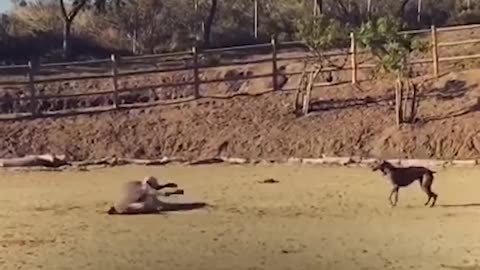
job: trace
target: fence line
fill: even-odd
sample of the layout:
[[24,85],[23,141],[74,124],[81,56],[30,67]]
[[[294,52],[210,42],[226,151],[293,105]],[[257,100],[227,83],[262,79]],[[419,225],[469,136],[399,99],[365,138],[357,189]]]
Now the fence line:
[[[39,114],[37,101],[59,98],[68,98],[84,96],[90,96],[113,95],[113,108],[118,109],[123,106],[119,98],[119,93],[131,93],[154,88],[167,87],[194,86],[193,99],[201,98],[200,88],[202,84],[255,79],[271,77],[273,91],[279,90],[277,77],[280,73],[278,67],[278,61],[288,61],[316,59],[313,55],[288,57],[278,57],[279,49],[286,44],[301,44],[296,42],[279,43],[274,37],[269,44],[250,45],[206,50],[199,52],[195,46],[188,52],[178,52],[164,54],[117,58],[115,54],[108,60],[79,61],[67,63],[52,63],[35,65],[30,61],[28,65],[0,66],[0,71],[5,70],[22,69],[26,70],[27,81],[8,81],[0,82],[0,86],[25,85],[30,95],[26,97],[9,97],[8,101],[14,102],[23,101],[30,101],[29,108],[30,114],[34,116]],[[480,59],[480,54],[443,57],[439,55],[438,48],[480,43],[480,39],[473,39],[447,42],[438,42],[437,34],[441,32],[458,31],[469,29],[480,28],[480,24],[472,25],[437,28],[433,26],[429,29],[425,29],[401,32],[401,34],[431,33],[431,50],[432,58],[415,59],[410,62],[411,65],[420,64],[432,64],[434,77],[438,77],[440,73],[439,64],[444,62],[475,59]],[[95,79],[112,79],[112,89],[93,93],[84,93],[69,95],[37,95],[36,85],[41,84],[79,80],[92,80]],[[271,73],[256,75],[243,76],[240,78],[200,79],[200,69],[263,63],[271,62]],[[193,80],[179,83],[169,83],[120,89],[118,79],[129,76],[174,72],[187,71],[192,73]],[[260,49],[270,49],[270,57],[259,60],[247,60],[229,63],[220,63],[216,65],[206,65],[201,63],[202,56],[213,54],[243,50]],[[104,74],[83,76],[68,76],[56,78],[37,78],[42,67],[51,68],[84,65],[97,65],[100,64],[108,64],[108,69],[105,70]],[[119,65],[137,61],[142,61],[179,56],[189,56],[183,60],[192,60],[192,64],[185,64],[181,67],[148,69],[119,72]],[[358,70],[375,68],[375,64],[358,64],[358,56],[367,52],[363,50],[359,50],[355,36],[352,32],[350,36],[350,50],[342,52],[328,52],[326,56],[341,56],[350,57],[350,65],[341,68],[341,70],[351,70],[351,84],[358,84]],[[321,72],[330,72],[340,70],[335,67],[324,67]],[[300,75],[305,72],[285,72],[281,75],[286,76]],[[314,84],[315,87],[335,85],[330,83]],[[7,98],[0,98],[1,102]]]
[[[192,51],[181,51],[179,52],[173,52],[157,54],[137,56],[128,56],[122,57],[122,60],[129,62],[129,61],[146,60],[170,57],[187,56],[192,56]],[[227,47],[223,48],[209,49],[203,50],[201,53],[205,55],[225,52],[229,52],[241,50],[246,50],[268,48],[272,47],[270,43],[265,43],[263,44],[259,44]],[[110,63],[110,59],[99,59],[97,60],[78,61],[57,63],[50,63],[42,64],[43,67],[58,67],[84,65],[105,64]],[[480,24],[469,24],[471,25],[450,26],[437,28],[437,32],[446,32],[467,30],[480,28]],[[399,32],[399,34],[412,34],[429,33],[431,29],[420,29],[418,30],[408,30]],[[0,70],[18,69],[23,68],[28,68],[28,65],[17,65],[11,66],[0,66]],[[287,41],[277,45],[303,45],[303,41]],[[344,55],[340,53],[332,53],[331,55],[327,52],[326,56]]]
[[91,65],[106,64],[110,63],[110,60],[104,59],[98,59],[98,60],[78,61],[68,62],[50,63],[42,64],[42,67],[61,67],[72,66],[76,66],[81,65],[79,66],[87,65]]

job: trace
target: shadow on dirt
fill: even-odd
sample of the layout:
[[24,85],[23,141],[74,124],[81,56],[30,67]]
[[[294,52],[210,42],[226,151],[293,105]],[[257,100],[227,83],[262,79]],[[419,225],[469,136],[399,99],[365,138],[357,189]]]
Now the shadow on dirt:
[[450,100],[464,97],[470,90],[474,89],[479,86],[477,84],[467,85],[467,81],[457,80],[448,80],[444,86],[437,88],[433,88],[429,90],[422,94],[423,97],[434,97],[440,100]]
[[438,207],[443,208],[463,208],[476,207],[480,207],[480,203],[468,203],[466,204],[449,204],[437,205]]
[[208,207],[212,207],[212,206],[208,204],[203,202],[183,203],[171,203],[163,202],[162,205],[163,209],[160,211],[153,212],[133,213],[118,213],[115,209],[114,207],[110,207],[110,208],[107,212],[108,215],[123,215],[128,216],[135,215],[133,216],[144,215],[160,215],[164,213],[171,212],[184,212],[189,211],[196,210]]
[[441,267],[445,269],[462,270],[480,270],[480,265],[464,266],[457,266],[443,265],[442,263]]
[[206,208],[206,207],[210,206],[208,204],[203,202],[185,203],[165,203],[164,201],[163,208],[164,206],[163,212],[173,212],[188,211]]
[[[310,112],[318,112],[335,110],[350,109],[365,107],[393,107],[395,103],[395,97],[392,89],[391,94],[376,97],[366,96],[362,98],[342,99],[336,99],[316,100],[311,103]],[[458,80],[448,80],[443,87],[438,88],[434,88],[430,90],[423,91],[418,94],[418,101],[420,102],[427,99],[433,98],[439,101],[444,101],[465,98],[468,92],[477,88],[478,84],[467,85],[467,82]],[[435,116],[422,119],[422,122],[426,122],[442,120],[462,116],[480,110],[480,98],[474,104],[458,110],[456,111],[450,112],[445,115]]]

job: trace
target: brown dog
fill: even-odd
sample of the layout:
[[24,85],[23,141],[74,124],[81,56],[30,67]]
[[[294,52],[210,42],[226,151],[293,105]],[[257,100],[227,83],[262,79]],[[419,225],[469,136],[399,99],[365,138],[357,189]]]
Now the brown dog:
[[[372,168],[373,172],[374,171],[380,170],[390,181],[393,186],[393,188],[390,194],[389,199],[392,206],[396,206],[398,199],[398,192],[401,187],[405,187],[418,180],[423,191],[427,194],[428,198],[425,204],[425,206],[433,199],[430,207],[434,206],[438,197],[438,195],[432,191],[431,187],[433,183],[434,177],[435,172],[428,169],[424,167],[396,167],[386,161],[382,161],[376,163]],[[395,193],[394,200],[392,202],[392,197]]]

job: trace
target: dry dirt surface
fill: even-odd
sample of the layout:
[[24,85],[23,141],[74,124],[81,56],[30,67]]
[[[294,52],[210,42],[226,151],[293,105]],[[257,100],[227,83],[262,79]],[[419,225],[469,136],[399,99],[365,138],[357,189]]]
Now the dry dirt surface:
[[[424,208],[425,196],[416,184],[401,190],[397,208],[391,209],[386,198],[391,188],[380,175],[367,169],[285,165],[231,166],[216,165],[192,167],[171,166],[163,167],[122,167],[81,172],[48,173],[0,172],[0,218],[0,269],[24,269],[189,269],[370,269],[478,269],[480,262],[480,233],[478,226],[480,219],[478,169],[456,169],[438,170],[434,190],[440,195],[436,208]],[[210,208],[186,212],[174,212],[162,215],[128,216],[109,216],[104,213],[116,198],[122,181],[140,178],[151,174],[169,181],[175,181],[186,190],[185,196],[175,201],[201,201],[211,204]],[[271,178],[280,182],[269,184],[259,182]]]

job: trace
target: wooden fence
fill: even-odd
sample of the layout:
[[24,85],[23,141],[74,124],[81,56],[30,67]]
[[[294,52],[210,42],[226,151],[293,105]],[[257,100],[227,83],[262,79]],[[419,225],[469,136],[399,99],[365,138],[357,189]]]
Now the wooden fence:
[[[42,115],[55,115],[60,114],[112,110],[131,107],[133,104],[127,105],[121,104],[118,96],[122,93],[136,92],[152,87],[156,88],[186,86],[194,87],[193,94],[184,100],[196,100],[202,98],[200,86],[204,84],[223,82],[230,80],[238,80],[238,78],[206,79],[201,79],[199,75],[201,70],[223,66],[232,66],[271,63],[271,72],[267,74],[244,76],[241,80],[248,80],[262,78],[270,78],[273,92],[279,90],[278,77],[279,73],[278,62],[283,61],[295,61],[313,59],[311,55],[290,57],[279,54],[284,47],[288,46],[301,45],[301,42],[286,42],[279,44],[273,37],[270,44],[264,44],[243,46],[205,50],[200,52],[194,47],[191,51],[131,57],[120,57],[113,55],[108,59],[62,63],[37,64],[30,62],[26,65],[0,66],[0,73],[5,72],[23,70],[26,76],[25,80],[18,80],[0,81],[0,88],[19,86],[28,88],[28,94],[20,97],[0,97],[0,105],[9,102],[23,102],[28,105],[28,112],[20,113],[12,112],[8,115],[0,115],[1,119],[15,119],[25,117],[36,117]],[[432,64],[432,76],[438,77],[441,71],[440,63],[463,60],[480,59],[480,54],[443,57],[439,56],[439,48],[462,45],[480,43],[480,39],[471,39],[467,40],[439,42],[436,34],[446,32],[479,29],[480,25],[468,25],[439,28],[433,26],[429,29],[425,29],[401,32],[401,34],[430,34],[431,50],[431,57],[423,59],[415,59],[409,64]],[[39,84],[85,80],[93,80],[95,79],[104,79],[111,80],[111,88],[93,93],[78,93],[66,95],[40,95],[37,90]],[[80,96],[112,96],[112,104],[107,107],[86,108],[69,111],[40,112],[37,104],[43,100],[82,97]],[[150,74],[157,74],[180,71],[190,73],[194,79],[190,81],[158,84],[153,86],[131,87],[121,88],[118,82],[119,78]],[[376,65],[359,63],[358,56],[367,52],[357,50],[357,42],[353,32],[350,36],[351,44],[349,51],[333,52],[327,54],[332,57],[341,56],[350,58],[350,64],[342,69],[351,72],[351,84],[358,84],[358,71],[364,69],[372,69]],[[253,50],[268,50],[268,57],[255,60],[242,60],[229,63],[208,64],[202,63],[201,59],[223,53]],[[52,78],[42,78],[41,69],[60,69],[68,67],[81,66],[105,66],[107,71],[102,74],[92,74],[84,76],[63,76]],[[136,70],[121,71],[118,65],[129,65],[129,63],[144,63],[150,61],[163,61],[168,58],[185,62],[181,67],[155,68]],[[287,72],[281,71],[282,76],[293,76],[302,74],[302,71]],[[332,83],[317,83],[315,87],[332,85]],[[337,68],[326,68],[322,71],[335,71]],[[282,90],[295,90],[291,89],[282,88]]]

